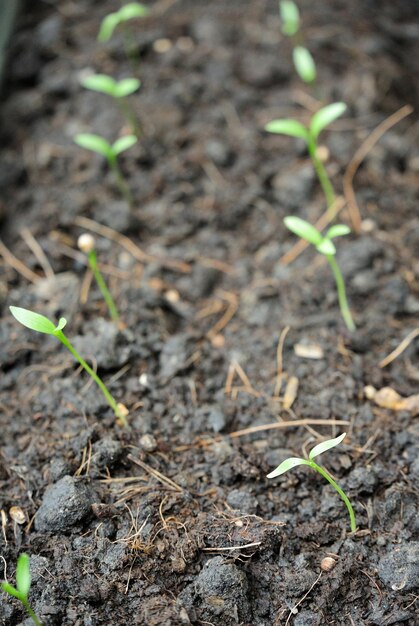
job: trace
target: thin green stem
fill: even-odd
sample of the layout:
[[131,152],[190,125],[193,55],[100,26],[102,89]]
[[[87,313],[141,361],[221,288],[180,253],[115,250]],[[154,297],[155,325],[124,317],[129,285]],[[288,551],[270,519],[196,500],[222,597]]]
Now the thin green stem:
[[357,526],[354,511],[352,506],[347,496],[339,486],[324,469],[313,461],[309,460],[310,466],[317,471],[330,483],[340,496],[344,502],[348,510],[350,519],[351,532],[355,532],[357,530]]
[[96,255],[96,251],[93,250],[88,253],[88,258],[90,267],[104,299],[106,303],[112,319],[115,323],[119,321],[119,314],[117,308],[113,299],[101,274],[98,268]]
[[40,621],[32,609],[28,601],[22,597],[21,601],[29,615],[35,624],[37,626],[42,626],[41,622]]
[[117,157],[113,157],[109,158],[108,156],[108,162],[110,167],[115,175],[117,185],[122,195],[130,207],[134,206],[133,205],[133,198],[131,193],[128,187],[118,164]]
[[138,138],[140,138],[142,134],[140,126],[137,120],[134,112],[131,106],[128,101],[124,98],[117,98],[117,103],[122,113],[126,119],[134,135]]
[[132,65],[132,69],[137,72],[139,68],[139,57],[136,45],[136,41],[133,33],[131,28],[127,24],[123,24],[123,36],[125,52],[128,60]]
[[115,400],[108,390],[103,382],[94,371],[78,353],[61,330],[57,330],[54,334],[69,351],[88,373],[93,379],[99,387],[111,408],[114,412],[115,416],[122,422],[124,426],[127,426],[127,422],[125,417],[120,410]]
[[347,300],[346,293],[343,276],[335,259],[333,255],[325,255],[328,261],[333,273],[337,287],[339,304],[342,316],[349,330],[353,332],[357,329],[352,318]]
[[308,150],[315,170],[326,199],[327,206],[330,213],[331,218],[335,218],[335,212],[334,207],[336,199],[335,193],[325,167],[317,155],[317,146],[315,140],[311,139],[308,142]]

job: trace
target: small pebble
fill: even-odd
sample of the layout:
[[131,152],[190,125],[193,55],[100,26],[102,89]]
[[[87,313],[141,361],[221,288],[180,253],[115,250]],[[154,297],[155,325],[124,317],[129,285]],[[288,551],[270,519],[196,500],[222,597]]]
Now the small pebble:
[[320,567],[321,567],[322,571],[327,572],[331,571],[335,566],[336,564],[336,560],[331,557],[326,557],[322,559]]
[[154,452],[157,448],[157,442],[154,436],[150,434],[146,434],[141,437],[139,442],[141,446],[145,451],[150,452]]

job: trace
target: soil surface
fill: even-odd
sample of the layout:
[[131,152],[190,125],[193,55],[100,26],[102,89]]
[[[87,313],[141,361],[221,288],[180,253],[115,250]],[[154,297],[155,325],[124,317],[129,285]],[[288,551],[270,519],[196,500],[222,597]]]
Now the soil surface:
[[[1,230],[0,291],[0,508],[2,512],[0,577],[13,582],[17,556],[28,552],[32,571],[31,604],[45,626],[93,626],[104,625],[383,626],[418,623],[419,526],[417,504],[419,470],[417,401],[388,407],[364,387],[393,388],[405,399],[417,393],[419,377],[417,338],[385,368],[379,363],[419,326],[418,122],[415,112],[387,132],[367,155],[354,181],[364,223],[362,233],[338,240],[338,256],[358,330],[349,334],[341,320],[332,276],[326,263],[308,248],[290,264],[283,259],[297,241],[282,224],[290,212],[315,222],[326,208],[305,150],[298,141],[262,132],[265,123],[280,116],[307,120],[321,102],[346,101],[349,112],[321,137],[329,155],[326,165],[339,194],[345,169],[356,150],[379,123],[407,103],[419,107],[418,3],[329,1],[299,1],[307,44],[317,61],[319,78],[313,90],[301,85],[292,68],[290,42],[281,35],[276,1],[155,2],[151,17],[131,25],[136,58],[127,61],[121,29],[106,45],[95,40],[102,17],[120,6],[116,1],[61,0],[35,3],[23,13],[11,48],[1,110]],[[128,130],[112,100],[81,88],[79,80],[89,69],[119,78],[136,74],[143,81],[140,92],[129,99],[141,123],[142,139],[121,157],[121,166],[135,200],[131,211],[122,200],[103,159],[76,146],[72,138],[77,132],[95,132],[112,141]],[[9,315],[9,304],[30,308],[54,318],[67,317],[67,336],[103,377],[116,399],[129,407],[129,429],[118,425],[100,393],[56,340],[24,329]],[[347,431],[344,443],[320,458],[352,500],[359,530],[351,535],[346,507],[322,477],[303,467],[272,481],[264,477],[286,457],[304,455],[314,444]],[[122,316],[120,328],[114,326],[75,242],[85,230],[97,236],[98,258]],[[30,624],[18,602],[1,594],[0,624]],[[333,559],[327,572],[320,567],[325,556]],[[338,220],[350,223],[345,208]],[[290,386],[298,381],[295,400]],[[278,368],[283,376],[278,394]]]

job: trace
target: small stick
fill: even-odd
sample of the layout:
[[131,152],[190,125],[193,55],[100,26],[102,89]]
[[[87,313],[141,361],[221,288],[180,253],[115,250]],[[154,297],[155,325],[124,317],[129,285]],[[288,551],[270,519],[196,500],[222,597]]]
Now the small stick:
[[285,623],[285,626],[288,626],[290,620],[292,615],[296,614],[294,613],[297,608],[305,599],[310,593],[317,584],[322,576],[322,572],[321,571],[318,577],[306,593],[297,603],[291,610]]
[[361,216],[355,193],[353,187],[353,180],[356,173],[362,162],[368,153],[376,144],[383,135],[396,124],[413,112],[413,108],[409,105],[405,105],[378,125],[361,145],[358,149],[348,165],[343,178],[343,186],[344,194],[348,204],[348,209],[354,231],[358,234],[361,230]]
[[285,339],[291,327],[287,326],[282,330],[279,339],[277,349],[277,374],[275,387],[274,392],[274,398],[279,398],[280,393],[282,385],[283,369],[283,350]]
[[9,265],[29,281],[33,283],[37,283],[41,278],[40,276],[31,270],[21,262],[18,258],[14,256],[4,244],[0,239],[0,254],[8,265]]
[[414,339],[419,335],[419,328],[416,328],[404,338],[397,348],[394,350],[386,357],[379,362],[379,367],[384,368],[403,353]]
[[169,478],[165,476],[157,470],[154,469],[145,463],[129,454],[127,458],[156,478],[160,482],[165,485],[170,487],[178,492],[183,492],[182,488]]
[[24,227],[20,232],[21,236],[34,255],[38,261],[44,272],[46,277],[50,279],[54,278],[55,275],[51,265],[47,257],[42,248],[36,240],[28,228]]
[[298,419],[296,420],[286,421],[263,425],[255,426],[233,432],[228,435],[233,438],[240,437],[249,434],[270,430],[300,426],[315,425],[328,425],[332,426],[339,425],[347,425],[350,423],[346,420],[322,419]]

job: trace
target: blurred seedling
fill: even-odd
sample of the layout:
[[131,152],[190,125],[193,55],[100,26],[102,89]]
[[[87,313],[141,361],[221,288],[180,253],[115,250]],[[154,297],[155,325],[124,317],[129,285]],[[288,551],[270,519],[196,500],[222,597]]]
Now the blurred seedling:
[[25,609],[36,626],[42,626],[40,621],[29,604],[28,598],[31,584],[30,565],[30,560],[28,554],[22,553],[18,558],[16,570],[16,588],[7,582],[2,582],[1,587],[5,593],[18,599]]
[[293,46],[293,58],[294,66],[299,76],[303,82],[310,84],[314,83],[317,75],[315,62],[310,52],[302,43],[302,36],[300,30],[300,19],[299,10],[296,4],[290,0],[281,0],[279,3],[279,8],[282,24],[282,32],[291,39]]
[[119,138],[112,144],[102,137],[94,134],[83,133],[77,134],[74,138],[75,143],[81,147],[106,157],[110,169],[115,173],[116,182],[121,194],[129,205],[133,206],[133,200],[132,195],[124,178],[118,163],[118,155],[132,147],[137,142],[137,138],[133,135],[126,135]]
[[312,116],[308,128],[298,121],[291,119],[280,119],[271,121],[265,126],[265,130],[271,133],[280,134],[303,139],[306,143],[309,154],[326,199],[327,205],[332,217],[334,216],[335,193],[325,167],[318,155],[318,138],[321,132],[345,112],[347,107],[344,103],[338,102],[323,107]]
[[328,450],[340,444],[347,434],[345,433],[336,438],[325,441],[315,446],[311,451],[308,459],[292,457],[285,460],[273,471],[266,478],[274,478],[283,474],[297,466],[302,465],[306,465],[312,468],[322,475],[332,486],[340,496],[346,505],[350,519],[351,532],[355,532],[357,528],[355,516],[351,502],[344,492],[324,468],[317,464],[313,459]]
[[341,224],[337,224],[330,227],[324,236],[313,226],[303,219],[293,216],[288,216],[284,218],[284,223],[289,230],[315,247],[317,251],[325,256],[332,270],[335,279],[338,295],[339,304],[342,316],[348,329],[353,332],[356,328],[351,315],[347,300],[345,286],[343,277],[335,258],[336,253],[336,249],[332,239],[337,237],[346,235],[351,232],[348,226]]
[[133,133],[139,138],[141,132],[135,114],[126,98],[134,93],[140,88],[141,84],[140,80],[133,78],[126,78],[116,82],[112,77],[102,74],[92,74],[81,79],[80,82],[82,86],[90,90],[108,95],[114,99],[131,128]]
[[27,328],[38,332],[56,337],[69,351],[80,364],[84,368],[101,390],[107,402],[112,409],[117,419],[122,425],[127,426],[126,416],[128,412],[125,406],[116,402],[101,379],[79,354],[62,331],[68,321],[64,318],[60,318],[58,324],[56,325],[46,317],[42,315],[20,307],[10,306],[10,310],[14,318],[21,324]]
[[111,39],[116,28],[121,24],[123,29],[124,45],[127,57],[131,61],[136,65],[138,64],[138,55],[135,43],[135,38],[128,24],[131,20],[148,16],[150,12],[147,6],[141,3],[135,2],[131,2],[122,6],[118,11],[108,14],[102,21],[98,35],[98,41],[105,42]]
[[119,314],[117,308],[98,267],[97,260],[97,253],[95,247],[95,241],[94,237],[87,233],[83,233],[78,239],[78,248],[87,255],[89,266],[108,308],[111,318],[117,324],[119,320]]

